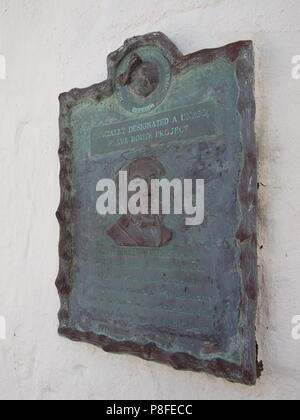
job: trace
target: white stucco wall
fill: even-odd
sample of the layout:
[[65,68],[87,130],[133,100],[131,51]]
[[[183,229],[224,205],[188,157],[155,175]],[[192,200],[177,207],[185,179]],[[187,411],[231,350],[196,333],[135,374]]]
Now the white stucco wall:
[[[299,136],[300,96],[300,81],[291,77],[292,57],[300,54],[300,0],[0,0],[0,54],[6,58],[6,80],[0,79],[0,315],[6,316],[7,340],[0,340],[0,399],[92,399],[96,398],[131,399],[193,399],[300,398],[300,342],[291,337],[293,315],[300,314],[300,140]],[[59,227],[54,215],[59,202],[58,119],[58,94],[74,87],[84,87],[106,79],[106,55],[121,45],[126,38],[156,30],[163,31],[185,54],[204,48],[216,47],[242,39],[251,39],[255,42],[257,82],[257,137],[259,157],[260,200],[259,217],[259,266],[260,298],[257,325],[258,343],[265,370],[256,387],[250,388],[233,384],[202,374],[175,371],[168,367],[127,356],[111,355],[89,345],[71,342],[56,335],[59,300],[54,284],[58,269],[58,245]]]

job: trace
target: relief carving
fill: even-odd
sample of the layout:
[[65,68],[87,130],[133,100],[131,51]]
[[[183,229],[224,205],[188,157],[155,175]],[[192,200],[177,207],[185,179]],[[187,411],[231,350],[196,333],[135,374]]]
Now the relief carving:
[[[159,247],[164,245],[172,239],[172,231],[163,225],[163,215],[152,215],[150,211],[147,215],[142,214],[136,215],[124,215],[119,219],[117,223],[110,228],[107,233],[119,246],[146,247]],[[165,172],[163,167],[160,163],[153,159],[148,157],[144,157],[133,161],[122,170],[127,171],[129,182],[134,179],[138,178],[143,179],[147,182],[149,194],[149,203],[151,203],[151,180],[159,178],[164,175]]]

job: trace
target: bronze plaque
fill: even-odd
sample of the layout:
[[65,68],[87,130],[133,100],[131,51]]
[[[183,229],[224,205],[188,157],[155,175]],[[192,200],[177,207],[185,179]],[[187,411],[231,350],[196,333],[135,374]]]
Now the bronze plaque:
[[[74,340],[84,341],[101,347],[108,352],[133,354],[147,360],[166,363],[177,369],[202,371],[240,383],[255,384],[260,368],[257,364],[255,321],[257,295],[256,206],[257,189],[254,120],[255,116],[253,47],[250,41],[237,42],[218,49],[205,50],[183,56],[169,39],[160,32],[128,39],[122,47],[108,56],[108,80],[85,89],[75,89],[60,96],[60,121],[61,201],[57,214],[61,229],[60,247],[60,268],[57,283],[61,301],[59,334]],[[117,190],[121,190],[121,173],[126,175],[128,183],[138,178],[148,185],[155,179],[204,180],[204,217],[200,225],[186,224],[186,214],[130,214],[126,211],[105,215],[98,212],[100,180],[116,180]]]

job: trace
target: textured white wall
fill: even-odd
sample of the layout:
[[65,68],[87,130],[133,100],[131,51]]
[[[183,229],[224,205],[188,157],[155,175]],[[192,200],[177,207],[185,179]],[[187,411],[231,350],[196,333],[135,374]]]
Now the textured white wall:
[[[300,103],[300,82],[291,78],[292,57],[300,54],[300,0],[0,0],[0,54],[6,57],[6,80],[0,80],[0,265],[0,314],[7,318],[7,339],[0,342],[0,398],[36,399],[153,398],[197,399],[228,398],[300,398],[300,342],[291,338],[291,318],[300,313],[300,177],[298,171],[300,159],[299,119]],[[260,202],[259,219],[259,244],[264,246],[259,252],[259,278],[261,291],[258,316],[258,340],[265,370],[256,387],[250,388],[233,384],[201,374],[174,371],[170,368],[131,357],[111,355],[85,344],[73,343],[57,336],[57,315],[59,302],[54,283],[58,268],[57,246],[59,230],[54,214],[59,202],[58,172],[58,94],[74,87],[84,87],[106,79],[106,55],[121,45],[126,38],[156,30],[164,31],[185,54],[204,48],[219,46],[242,39],[255,40],[257,83],[257,137],[259,153]]]

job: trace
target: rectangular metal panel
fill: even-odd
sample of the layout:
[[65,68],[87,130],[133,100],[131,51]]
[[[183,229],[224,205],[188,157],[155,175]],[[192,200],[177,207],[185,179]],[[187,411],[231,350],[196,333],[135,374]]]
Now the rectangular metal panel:
[[[162,33],[154,33],[132,38],[108,58],[108,80],[86,89],[75,89],[60,96],[61,110],[60,118],[61,202],[57,215],[61,228],[60,253],[60,270],[57,281],[61,302],[59,331],[61,335],[100,346],[106,351],[134,354],[145,359],[167,363],[175,368],[206,372],[237,382],[254,385],[258,374],[255,333],[255,319],[257,292],[256,233],[256,159],[254,125],[255,105],[253,93],[254,79],[253,47],[250,41],[237,42],[221,48],[201,51],[184,57]],[[170,179],[205,179],[205,218],[201,226],[186,226],[185,215],[169,215],[151,222],[151,238],[141,219],[118,215],[100,216],[95,209],[99,193],[95,190],[99,179],[116,179],[120,170],[147,176],[152,172]]]

